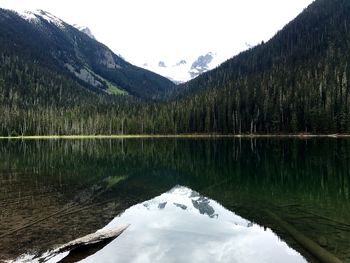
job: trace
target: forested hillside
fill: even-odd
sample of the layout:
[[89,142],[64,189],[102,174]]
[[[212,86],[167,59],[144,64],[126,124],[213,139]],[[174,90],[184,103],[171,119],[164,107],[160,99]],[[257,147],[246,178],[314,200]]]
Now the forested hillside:
[[[209,133],[235,134],[244,133],[297,133],[301,132],[320,133],[350,133],[350,86],[350,0],[316,0],[295,19],[287,25],[269,41],[250,49],[227,61],[217,68],[202,75],[193,80],[178,87],[175,94],[160,102],[143,101],[135,96],[111,96],[103,92],[96,92],[94,87],[86,88],[86,83],[80,79],[67,77],[70,73],[65,71],[53,71],[44,64],[17,53],[16,49],[0,50],[0,135],[69,134],[120,134]],[[1,25],[0,32],[2,39],[6,39],[6,30]],[[117,81],[104,75],[114,85],[118,86]],[[95,69],[95,73],[101,76],[104,72]]]
[[128,94],[146,100],[154,100],[162,98],[175,87],[175,84],[163,77],[152,72],[134,66],[115,54],[106,46],[49,13],[42,10],[38,10],[34,12],[24,12],[19,14],[9,10],[0,9],[0,53],[7,56],[20,57],[24,63],[34,62],[58,74],[64,74],[66,78],[78,80],[82,86],[88,89],[103,92],[109,94]]
[[268,42],[257,46],[229,60],[216,69],[204,74],[184,85],[185,92],[181,96],[190,98],[184,100],[189,109],[189,130],[230,133],[253,132],[269,133],[274,132],[312,132],[316,133],[331,132],[350,132],[350,64],[350,0],[317,0],[293,21],[288,24]]

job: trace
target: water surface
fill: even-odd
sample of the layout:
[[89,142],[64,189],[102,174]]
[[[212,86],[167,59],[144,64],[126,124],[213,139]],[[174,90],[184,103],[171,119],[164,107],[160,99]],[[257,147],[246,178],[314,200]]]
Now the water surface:
[[[13,258],[25,253],[39,254],[53,247],[118,222],[136,206],[144,207],[145,201],[159,198],[179,185],[210,200],[225,211],[226,218],[215,212],[201,213],[190,200],[191,210],[197,213],[186,220],[188,204],[170,202],[161,210],[158,202],[150,220],[164,227],[159,233],[152,228],[153,240],[174,240],[174,249],[166,242],[157,252],[159,256],[165,255],[188,261],[201,257],[219,262],[220,257],[231,255],[233,261],[239,257],[253,263],[251,255],[259,252],[259,245],[248,245],[240,239],[230,242],[236,238],[239,231],[232,231],[235,222],[244,229],[246,240],[254,240],[254,228],[263,236],[275,241],[266,247],[265,262],[276,262],[276,256],[286,254],[312,262],[318,262],[314,257],[294,240],[266,211],[272,212],[327,250],[346,262],[350,262],[350,205],[349,201],[350,167],[350,141],[346,139],[312,139],[308,140],[290,139],[206,139],[172,139],[116,140],[68,140],[0,141],[0,204],[1,210],[0,237],[0,259]],[[129,233],[140,233],[134,220],[135,230],[131,227],[111,244],[119,244],[119,256],[125,255],[125,249],[134,243],[137,249],[146,246],[140,242]],[[180,233],[194,226],[198,227],[193,235],[176,234],[176,228],[169,232],[171,221],[164,225],[169,212],[172,218],[177,218],[175,226],[182,226]],[[108,262],[108,252],[109,245],[99,252]],[[219,251],[228,243],[226,251]],[[144,253],[152,253],[150,246]],[[193,246],[182,246],[185,241]],[[135,218],[130,215],[129,222]],[[206,230],[212,231],[206,235]]]

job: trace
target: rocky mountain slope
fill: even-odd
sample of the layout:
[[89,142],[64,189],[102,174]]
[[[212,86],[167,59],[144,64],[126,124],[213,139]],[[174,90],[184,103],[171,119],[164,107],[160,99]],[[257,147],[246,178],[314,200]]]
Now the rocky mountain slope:
[[47,68],[60,74],[65,74],[66,77],[79,80],[82,85],[93,90],[97,90],[112,94],[128,94],[145,99],[154,99],[163,95],[174,88],[174,84],[167,79],[152,72],[137,67],[132,65],[112,52],[109,48],[51,14],[42,10],[31,12],[16,13],[8,10],[0,9],[0,48],[2,54],[10,54],[14,56],[18,56],[27,61],[33,61]]

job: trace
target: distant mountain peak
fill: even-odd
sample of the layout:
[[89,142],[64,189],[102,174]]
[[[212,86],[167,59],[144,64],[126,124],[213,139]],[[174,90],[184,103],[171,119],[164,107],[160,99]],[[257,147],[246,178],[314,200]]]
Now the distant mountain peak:
[[177,65],[174,66],[178,66],[187,64],[187,61],[183,59],[184,60],[182,60],[175,64]]
[[147,61],[142,64],[142,67],[146,68],[166,77],[172,81],[177,84],[182,83],[194,78],[203,73],[213,68],[222,62],[222,56],[218,56],[218,53],[214,52],[208,52],[201,55],[188,58],[189,57],[173,60],[166,60],[162,59],[158,61],[154,61],[153,63]]
[[167,67],[164,61],[159,61],[158,64],[159,68],[160,67],[166,68]]
[[210,69],[209,64],[213,61],[214,55],[212,52],[208,52],[207,54],[199,56],[196,61],[195,60],[191,66],[189,73],[191,76],[191,78],[194,78],[199,75],[209,70]]
[[80,31],[84,33],[90,37],[91,38],[95,40],[96,39],[94,35],[92,33],[89,27],[76,24],[72,25]]

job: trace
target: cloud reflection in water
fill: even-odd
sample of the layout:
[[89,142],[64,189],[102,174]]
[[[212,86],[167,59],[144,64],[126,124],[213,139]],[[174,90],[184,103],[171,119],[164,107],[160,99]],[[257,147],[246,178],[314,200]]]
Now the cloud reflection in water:
[[177,186],[167,192],[153,199],[129,208],[122,214],[110,222],[104,229],[111,228],[123,223],[132,224],[123,234],[97,253],[87,258],[83,262],[166,262],[282,262],[286,263],[307,262],[302,256],[277,237],[270,229],[265,229],[248,221],[228,210],[216,202],[200,195],[187,187]]

